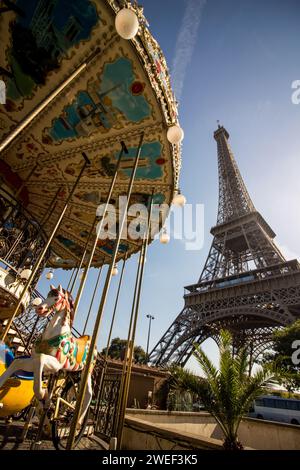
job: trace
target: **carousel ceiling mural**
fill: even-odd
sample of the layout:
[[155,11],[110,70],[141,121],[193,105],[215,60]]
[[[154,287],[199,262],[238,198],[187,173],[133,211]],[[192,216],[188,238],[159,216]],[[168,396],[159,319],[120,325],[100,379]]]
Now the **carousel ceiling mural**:
[[[128,152],[122,159],[113,197],[111,202],[117,206],[118,197],[126,193],[141,133],[144,132],[144,139],[130,203],[147,203],[149,195],[154,191],[154,202],[170,204],[177,186],[180,168],[180,144],[171,144],[167,138],[168,128],[177,123],[177,107],[171,88],[167,66],[161,50],[149,31],[141,9],[139,13],[140,27],[134,39],[128,41],[120,37],[115,28],[115,17],[121,6],[121,2],[109,0],[16,0],[17,11],[8,11],[0,16],[0,65],[7,89],[6,105],[0,107],[0,140],[4,139],[42,102],[79,67],[86,61],[87,65],[1,153],[2,185],[22,202],[47,234],[51,232],[67,197],[83,165],[82,152],[86,154],[91,163],[84,172],[58,231],[51,245],[52,255],[49,261],[49,266],[71,268],[77,264],[83,253],[95,218],[97,206],[106,199],[121,147],[121,141],[125,142]],[[113,247],[112,240],[99,240],[93,263],[94,267],[109,262]],[[140,250],[140,242],[129,238],[121,242],[118,259],[122,258],[127,250],[130,254]],[[157,232],[162,227],[157,224]]]

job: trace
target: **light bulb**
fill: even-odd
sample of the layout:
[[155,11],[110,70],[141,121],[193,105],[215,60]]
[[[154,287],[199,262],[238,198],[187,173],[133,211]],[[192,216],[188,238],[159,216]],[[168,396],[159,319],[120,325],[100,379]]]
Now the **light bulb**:
[[170,240],[170,237],[166,230],[167,229],[163,229],[163,230],[160,236],[160,243],[163,244],[168,244]]
[[40,298],[38,297],[36,298],[32,301],[32,305],[36,307],[37,306],[42,305],[40,304],[44,301]]
[[167,132],[167,137],[168,141],[172,144],[178,144],[183,140],[184,136],[184,132],[182,128],[178,125],[173,125],[171,128],[170,126]]
[[182,207],[186,204],[186,200],[185,196],[181,194],[180,190],[179,189],[177,193],[174,197],[172,203],[173,205],[178,207]]
[[25,268],[20,274],[21,278],[25,280],[28,280],[30,277],[32,273],[32,270],[28,268]]
[[112,276],[114,276],[118,275],[118,269],[116,264],[115,264],[112,270]]
[[52,280],[53,276],[54,276],[52,271],[50,271],[46,274],[46,278],[49,280]]
[[134,38],[138,31],[139,27],[139,22],[137,16],[133,10],[126,8],[122,8],[117,14],[115,20],[115,25],[117,33],[124,39],[129,40]]

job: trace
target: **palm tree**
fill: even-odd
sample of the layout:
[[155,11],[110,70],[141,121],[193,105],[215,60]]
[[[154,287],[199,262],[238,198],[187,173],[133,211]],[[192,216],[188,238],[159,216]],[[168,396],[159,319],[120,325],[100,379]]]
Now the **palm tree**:
[[238,438],[238,429],[243,416],[248,413],[250,407],[254,399],[263,392],[262,386],[268,380],[275,375],[271,365],[265,365],[253,375],[249,377],[248,370],[249,363],[247,349],[243,348],[238,351],[236,355],[233,355],[232,338],[230,333],[223,329],[220,334],[220,346],[219,344],[220,356],[219,369],[216,368],[205,353],[198,345],[194,345],[195,347],[194,355],[202,369],[204,374],[205,380],[196,380],[194,374],[191,374],[191,380],[188,379],[188,372],[182,375],[183,380],[180,379],[176,381],[178,387],[188,389],[199,396],[205,408],[216,420],[224,434],[225,438],[223,447],[228,450],[233,450],[244,449]]

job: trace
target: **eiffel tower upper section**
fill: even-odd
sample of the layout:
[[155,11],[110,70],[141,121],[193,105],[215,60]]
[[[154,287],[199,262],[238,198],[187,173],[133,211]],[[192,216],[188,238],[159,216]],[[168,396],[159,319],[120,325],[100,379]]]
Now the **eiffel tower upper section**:
[[219,126],[215,132],[214,137],[217,142],[218,162],[219,184],[219,201],[217,221],[217,225],[227,222],[255,211],[254,205],[249,195],[228,142],[229,134],[224,127]]
[[162,364],[170,361],[184,364],[192,353],[194,342],[200,343],[209,337],[217,338],[221,328],[229,329],[234,337],[236,347],[247,343],[251,344],[254,354],[258,354],[270,342],[271,334],[275,327],[289,324],[300,317],[300,266],[297,260],[287,261],[274,242],[275,233],[256,209],[249,195],[236,163],[228,142],[229,134],[224,127],[219,126],[213,135],[217,143],[219,180],[219,202],[217,223],[211,230],[213,241],[198,283],[185,287],[185,306],[150,354],[150,359],[153,364]]
[[217,144],[219,180],[219,201],[217,221],[217,225],[211,229],[214,240],[202,273],[198,282],[221,278],[256,269],[272,266],[285,261],[284,257],[273,241],[275,234],[269,225],[255,208],[244,183],[228,142],[229,134],[224,127],[219,126],[214,135]]

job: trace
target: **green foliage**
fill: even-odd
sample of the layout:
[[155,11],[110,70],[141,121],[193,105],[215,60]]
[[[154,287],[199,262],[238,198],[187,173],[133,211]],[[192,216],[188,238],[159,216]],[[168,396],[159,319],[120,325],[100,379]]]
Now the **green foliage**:
[[160,409],[166,409],[169,411],[194,411],[193,404],[199,401],[199,389],[201,382],[203,379],[197,376],[188,370],[181,367],[175,364],[172,364],[168,367],[169,377],[161,383],[160,387],[155,391],[155,402],[159,404]]
[[263,392],[263,384],[273,376],[274,372],[269,365],[265,365],[257,372],[252,376],[248,376],[248,354],[246,348],[240,350],[234,357],[232,353],[232,338],[229,331],[221,331],[220,356],[219,368],[217,369],[199,346],[195,344],[195,350],[194,355],[202,369],[206,380],[205,386],[202,386],[200,393],[201,399],[206,409],[216,420],[220,426],[225,436],[224,448],[233,450],[243,448],[238,439],[238,429],[242,418],[248,411],[254,399]]
[[200,398],[199,392],[201,387],[205,385],[205,380],[194,374],[192,372],[177,365],[171,365],[169,369],[171,375],[168,381],[167,396],[167,409],[170,411],[193,411],[193,403],[199,402]]
[[[116,359],[123,360],[125,355],[127,340],[120,339],[119,337],[112,339],[110,346],[108,350],[108,356],[113,359]],[[142,364],[142,363],[146,363],[146,354],[142,347],[140,346],[135,346],[134,351],[134,362]],[[101,353],[104,355],[106,354],[106,348],[104,348]]]
[[292,359],[292,355],[295,350],[291,347],[295,340],[300,340],[300,320],[298,320],[291,325],[281,330],[276,331],[273,335],[273,344],[272,351],[264,354],[262,361],[262,363],[267,364],[271,362],[275,364],[278,371],[277,380],[287,388],[290,393],[300,387],[300,365],[293,364]]

